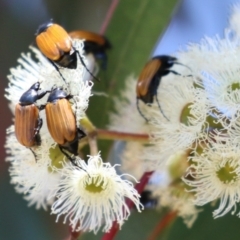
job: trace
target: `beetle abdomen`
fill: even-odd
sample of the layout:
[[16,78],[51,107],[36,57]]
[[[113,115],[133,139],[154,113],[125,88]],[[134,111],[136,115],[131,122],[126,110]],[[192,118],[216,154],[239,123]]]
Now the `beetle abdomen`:
[[38,126],[39,111],[37,107],[33,104],[25,106],[21,106],[20,104],[17,104],[15,108],[15,134],[18,141],[23,145],[27,147],[31,147],[35,145],[36,143],[36,139],[35,139]]
[[60,99],[53,103],[48,103],[45,108],[46,112],[47,123],[48,129],[54,141],[63,146],[66,142],[70,142],[74,140],[77,132],[76,123],[75,117],[70,104],[68,100],[66,99]]

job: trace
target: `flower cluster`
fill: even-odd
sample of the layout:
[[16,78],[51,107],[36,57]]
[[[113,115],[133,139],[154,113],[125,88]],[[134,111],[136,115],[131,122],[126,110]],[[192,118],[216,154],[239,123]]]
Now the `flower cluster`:
[[[23,194],[29,205],[34,205],[38,208],[44,208],[46,211],[50,205],[53,214],[57,214],[57,221],[61,215],[65,215],[64,219],[64,223],[68,222],[73,231],[93,231],[96,233],[102,226],[104,231],[109,231],[114,221],[115,221],[121,226],[131,213],[125,202],[125,198],[129,198],[135,204],[139,213],[143,208],[139,200],[140,196],[134,188],[132,183],[124,179],[124,175],[118,175],[114,167],[109,163],[103,163],[100,154],[93,156],[89,156],[86,162],[82,160],[79,156],[71,156],[71,152],[67,153],[63,151],[60,145],[56,143],[49,132],[49,127],[46,120],[46,109],[40,107],[46,105],[49,94],[56,88],[60,88],[70,96],[69,102],[75,118],[77,128],[84,130],[84,126],[81,126],[81,120],[86,118],[85,113],[88,106],[89,98],[92,94],[92,89],[93,83],[86,77],[90,78],[89,71],[93,69],[95,64],[93,60],[87,61],[84,56],[82,40],[72,39],[73,48],[79,53],[82,60],[78,59],[76,69],[72,69],[60,67],[58,69],[36,48],[30,47],[31,53],[23,54],[18,61],[20,65],[16,68],[9,69],[11,73],[8,77],[9,81],[9,86],[6,90],[6,97],[9,101],[10,108],[13,114],[15,114],[15,106],[19,104],[19,100],[24,93],[34,84],[38,82],[40,85],[39,94],[44,91],[48,91],[45,96],[33,103],[36,108],[39,108],[39,118],[43,120],[39,133],[41,140],[40,146],[36,145],[29,147],[25,147],[16,139],[15,128],[16,124],[9,127],[7,131],[7,138],[5,146],[8,155],[6,159],[10,164],[9,170],[11,178],[11,183],[14,184],[17,192]],[[85,65],[89,68],[87,73],[81,61],[85,61]],[[32,121],[29,117],[28,121]],[[24,129],[20,130],[24,133]],[[81,139],[78,144],[80,145]]]
[[[145,115],[142,120],[138,120],[131,108],[136,100],[136,94],[134,98],[126,90],[124,97],[129,103],[119,110],[119,115],[126,116],[131,110],[131,117],[123,123],[113,113],[111,127],[115,126],[121,129],[135,129],[139,132],[146,131],[150,133],[151,140],[147,147],[143,144],[134,147],[127,144],[123,155],[124,159],[122,168],[138,177],[140,172],[149,169],[155,170],[155,175],[161,176],[158,181],[153,181],[149,186],[153,194],[158,200],[158,206],[169,206],[173,211],[177,211],[179,216],[183,217],[187,225],[191,226],[200,210],[195,207],[207,204],[220,202],[218,207],[213,213],[214,218],[220,217],[231,211],[231,213],[240,216],[237,207],[240,200],[239,186],[240,172],[239,144],[240,136],[240,73],[239,69],[240,63],[240,7],[235,5],[230,21],[230,25],[222,39],[217,36],[213,38],[206,37],[198,44],[189,44],[187,50],[176,53],[177,61],[166,76],[161,76],[160,83],[153,103],[148,105],[140,101],[141,112],[138,116]],[[145,119],[149,120],[148,124],[141,122]],[[132,160],[134,156],[140,161]],[[116,103],[117,108],[120,108],[120,104]],[[138,166],[144,164],[144,169]],[[167,180],[161,177],[167,175]],[[137,79],[134,80],[136,87]],[[132,153],[136,149],[135,155]]]
[[[239,56],[240,52],[240,42],[239,21],[235,21],[240,18],[240,8],[235,6],[230,27],[225,32],[224,38],[205,38],[198,44],[190,44],[187,50],[178,53],[178,61],[188,67],[177,66],[173,69],[181,75],[170,74],[162,79],[157,96],[161,102],[161,106],[168,120],[166,120],[156,105],[149,109],[148,115],[152,129],[151,133],[153,136],[151,152],[146,151],[146,158],[155,162],[160,168],[169,164],[169,159],[180,151],[185,152],[187,159],[187,165],[185,165],[185,172],[182,172],[182,180],[185,185],[185,190],[190,196],[191,200],[189,204],[193,204],[197,206],[202,206],[207,203],[219,201],[219,206],[213,213],[214,218],[223,216],[232,210],[232,214],[236,213],[240,197],[238,187],[240,175],[239,169],[240,163],[239,152],[240,82],[239,80],[240,74],[239,70],[240,62]],[[183,163],[179,161],[178,168],[174,168],[175,173]]]

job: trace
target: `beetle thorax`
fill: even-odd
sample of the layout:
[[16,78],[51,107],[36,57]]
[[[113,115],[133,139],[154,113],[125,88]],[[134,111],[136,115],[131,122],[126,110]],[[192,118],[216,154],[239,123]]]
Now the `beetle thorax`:
[[35,103],[38,99],[38,94],[35,90],[31,89],[30,89],[22,95],[19,101],[20,105],[22,106],[29,105]]

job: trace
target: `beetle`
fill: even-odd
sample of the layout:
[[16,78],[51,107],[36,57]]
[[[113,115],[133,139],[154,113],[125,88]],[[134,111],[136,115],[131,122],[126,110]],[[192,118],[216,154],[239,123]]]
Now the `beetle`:
[[19,100],[19,102],[15,107],[15,134],[17,139],[19,143],[26,147],[30,147],[37,146],[41,144],[41,139],[39,133],[40,130],[42,126],[42,120],[39,116],[39,112],[41,109],[36,105],[36,101],[44,97],[49,91],[43,91],[39,93],[40,87],[40,83],[36,82],[25,92],[22,95]]
[[157,97],[157,90],[159,86],[162,77],[170,73],[170,72],[177,75],[181,75],[175,71],[170,69],[174,64],[178,64],[182,65],[183,64],[177,62],[177,58],[171,56],[165,55],[160,55],[152,58],[144,67],[139,76],[136,87],[137,103],[137,107],[139,112],[143,118],[147,121],[149,120],[143,115],[144,114],[140,111],[139,104],[139,99],[145,103],[145,104],[149,104],[153,103],[154,97],[155,95],[156,97],[157,103],[160,110],[164,117],[168,120],[169,120],[165,115],[163,112]]
[[106,50],[110,49],[112,47],[110,42],[109,41],[106,37],[93,32],[86,31],[82,30],[75,30],[77,31],[73,31],[69,32],[69,36],[74,39],[80,39],[85,40],[84,43],[84,50],[86,54],[92,53],[96,59],[102,60],[102,64],[101,65],[102,69],[106,69],[107,65],[107,59]]
[[46,117],[48,129],[50,134],[54,140],[58,145],[63,154],[75,165],[75,159],[70,157],[66,150],[72,154],[76,156],[78,155],[78,144],[80,139],[86,136],[86,135],[81,129],[77,128],[76,119],[72,109],[69,101],[73,96],[66,93],[63,89],[59,87],[54,87],[51,91],[48,97],[47,102],[45,106]]
[[144,208],[154,208],[156,207],[158,202],[157,198],[152,196],[152,192],[149,190],[144,190],[141,194],[140,202],[143,204]]
[[95,78],[89,70],[83,60],[78,50],[76,50],[72,44],[72,40],[71,38],[64,28],[59,25],[52,22],[50,22],[40,25],[36,33],[36,43],[39,49],[48,59],[59,73],[63,80],[66,82],[63,76],[59,70],[58,66],[71,69],[77,69],[77,56],[78,56],[82,64],[90,74],[92,76]]

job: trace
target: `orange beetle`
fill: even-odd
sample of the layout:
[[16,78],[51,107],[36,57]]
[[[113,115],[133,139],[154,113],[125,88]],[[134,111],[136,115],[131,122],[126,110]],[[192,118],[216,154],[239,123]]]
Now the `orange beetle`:
[[[159,86],[161,78],[171,72],[177,75],[181,75],[180,74],[170,69],[176,63],[177,59],[173,57],[165,55],[161,55],[159,56],[153,57],[145,66],[142,71],[138,79],[137,85],[136,88],[137,102],[137,106],[139,113],[142,115],[147,122],[148,120],[143,114],[140,110],[138,101],[139,99],[143,101],[144,103],[149,104],[153,103],[153,99],[157,94],[157,90]],[[169,119],[164,115],[157,97],[156,98],[160,111],[167,120]]]
[[58,87],[53,89],[49,95],[47,102],[45,106],[46,116],[48,129],[51,135],[55,142],[59,144],[60,149],[65,156],[74,163],[74,158],[71,158],[65,150],[77,156],[78,154],[78,143],[80,139],[86,136],[86,134],[76,126],[76,119],[72,109],[69,101],[72,97],[72,95],[68,95],[65,91]]
[[82,64],[90,74],[94,77],[85,64],[81,56],[78,51],[73,47],[71,38],[64,28],[57,24],[51,22],[43,24],[38,28],[36,35],[36,43],[41,52],[47,57],[54,66],[59,73],[63,79],[65,82],[65,80],[60,71],[57,65],[66,68],[72,69],[76,69],[77,65],[77,56],[78,56]]
[[106,69],[107,65],[107,59],[106,50],[110,49],[111,48],[111,44],[107,38],[106,37],[92,32],[86,31],[76,30],[78,31],[73,31],[69,32],[69,36],[74,39],[78,39],[85,40],[84,43],[84,49],[86,54],[92,53],[95,57],[97,59],[103,60],[102,61],[102,68],[105,69]]
[[40,90],[40,83],[38,82],[29,87],[31,88],[25,92],[21,97],[18,104],[16,105],[15,110],[15,134],[18,141],[20,143],[24,146],[28,147],[32,147],[36,145],[40,145],[41,141],[39,133],[40,129],[42,125],[42,120],[39,116],[39,109],[36,105],[36,101],[44,96],[48,91],[44,91],[40,93],[37,92]]

